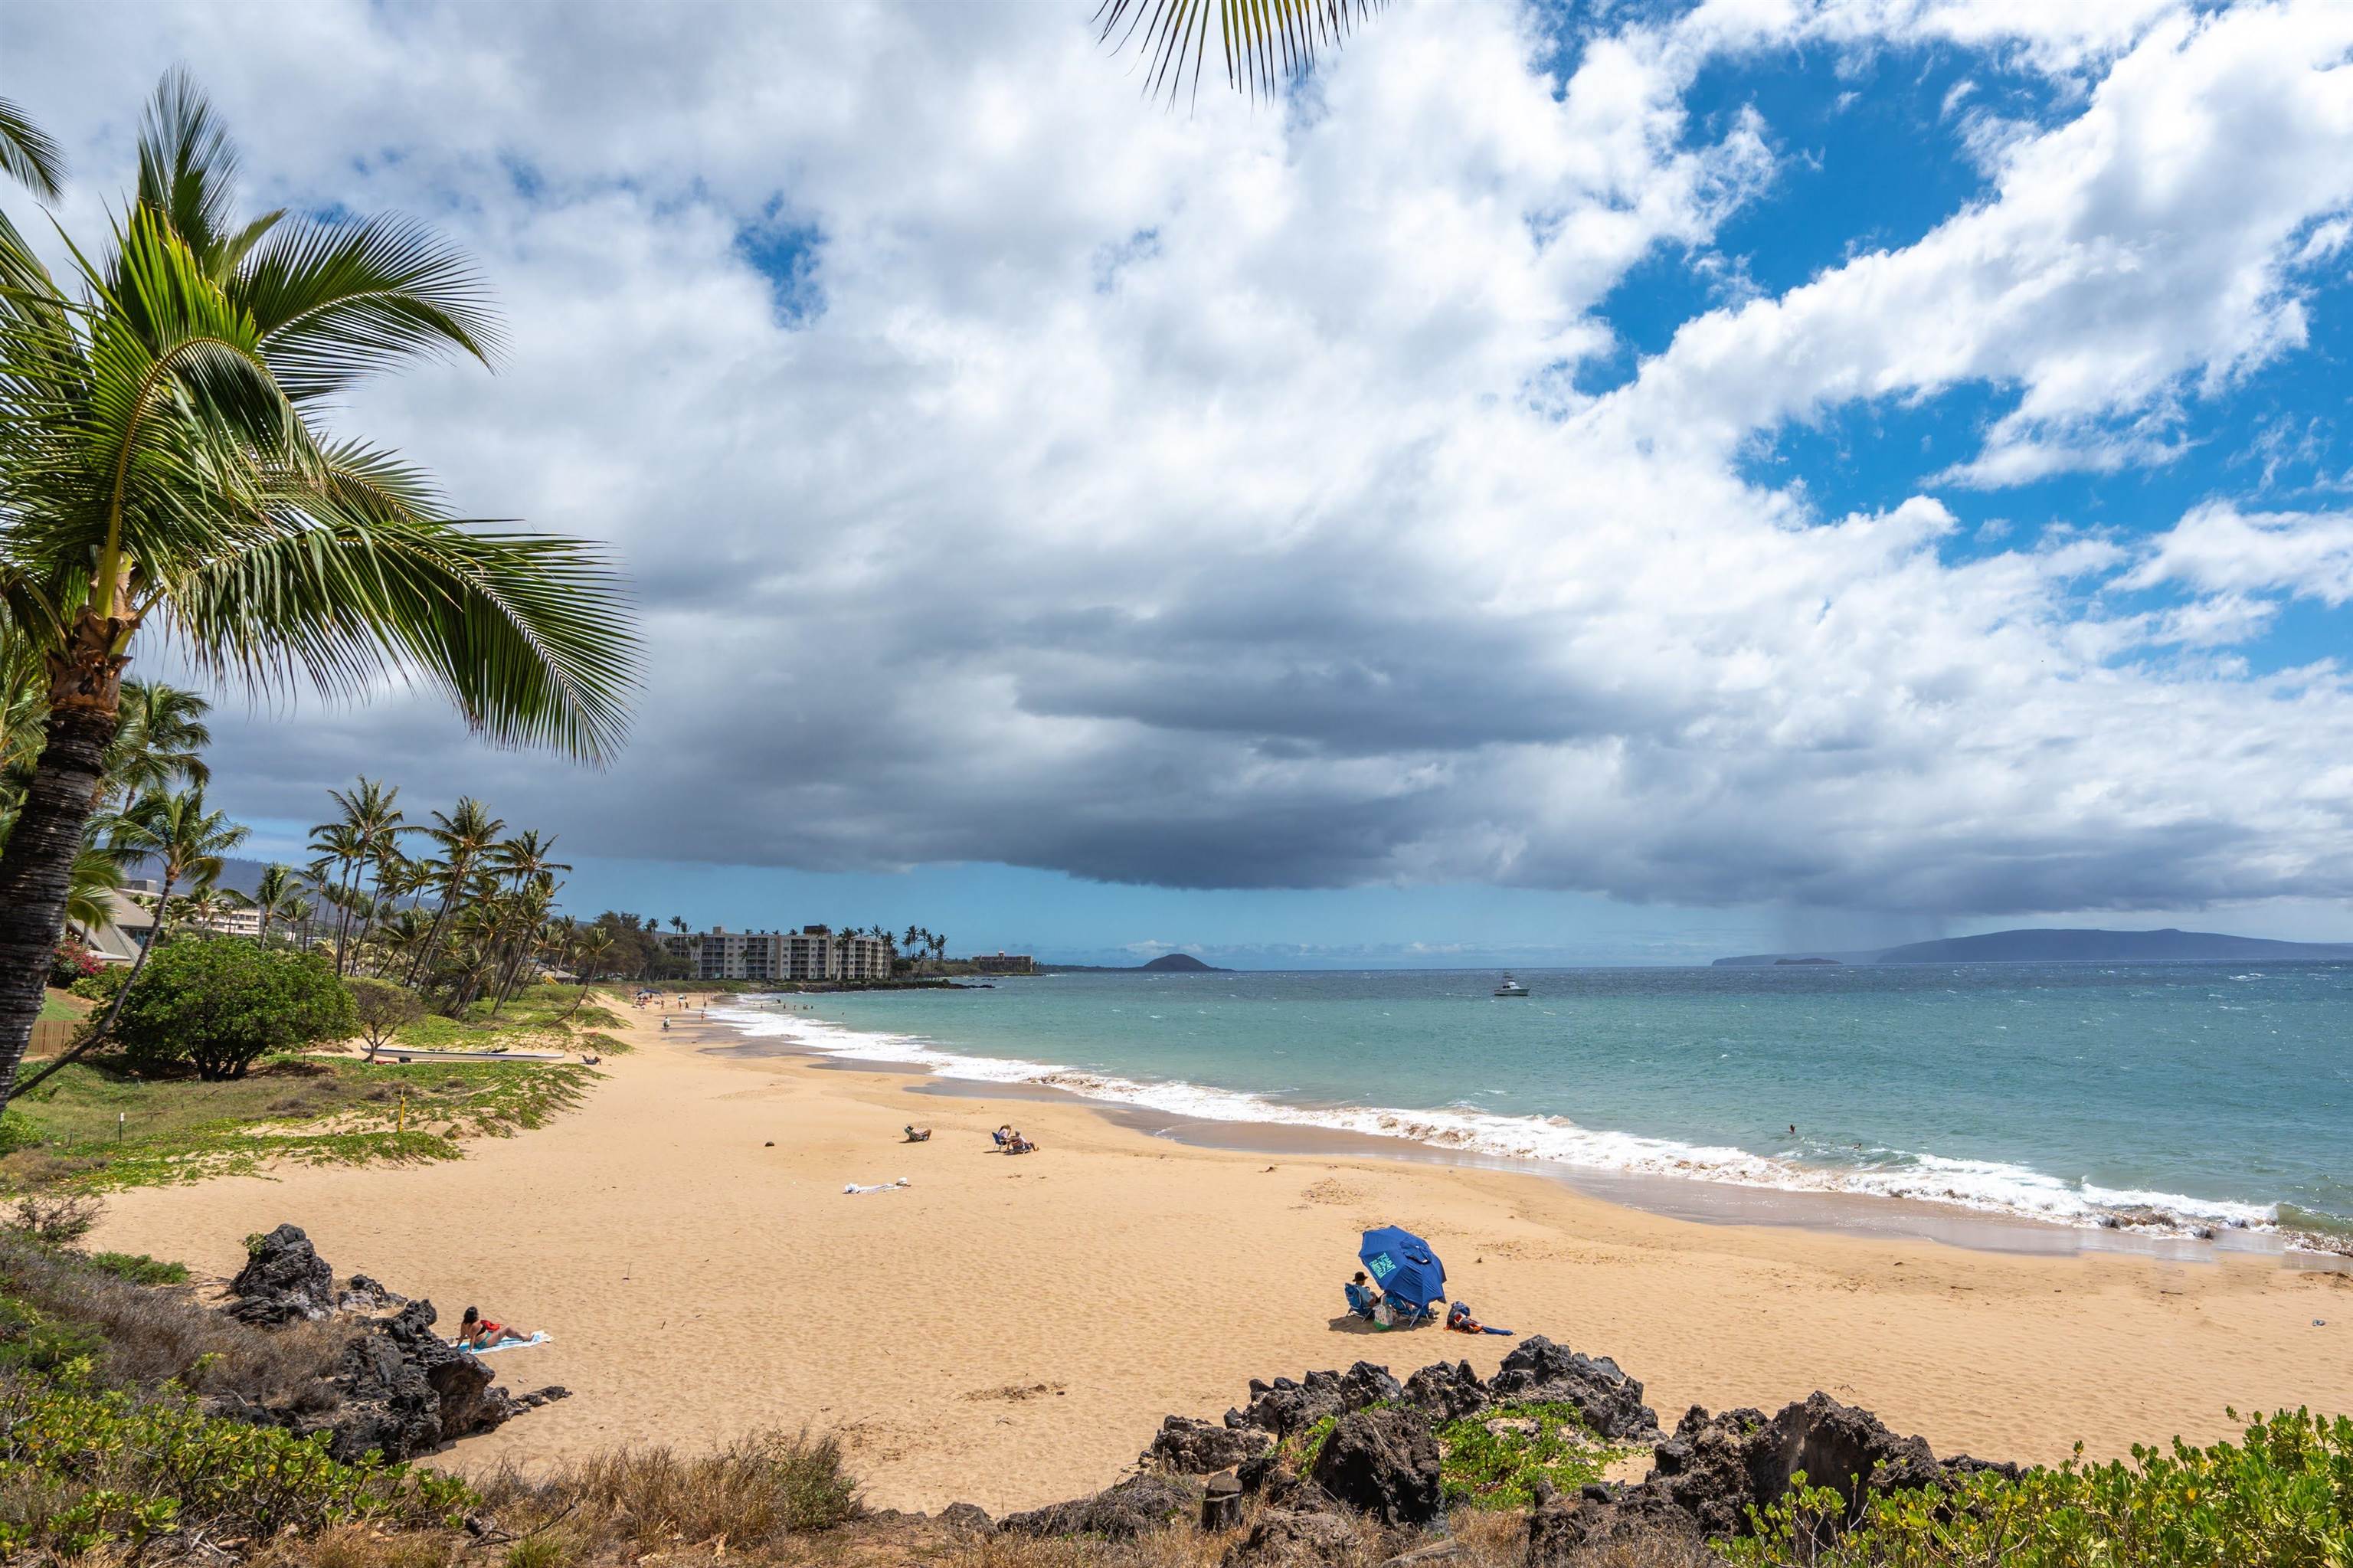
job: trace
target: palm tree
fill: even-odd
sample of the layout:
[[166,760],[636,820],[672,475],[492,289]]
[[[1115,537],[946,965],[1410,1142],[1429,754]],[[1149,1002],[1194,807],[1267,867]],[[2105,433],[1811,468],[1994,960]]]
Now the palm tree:
[[1156,96],[1165,90],[1173,102],[1190,76],[1197,97],[1208,33],[1208,14],[1216,11],[1227,79],[1236,90],[1275,95],[1280,86],[1310,71],[1318,45],[1337,46],[1352,24],[1385,4],[1387,0],[1261,0],[1241,5],[1212,0],[1100,0],[1096,13],[1103,42],[1117,35],[1120,48],[1134,44],[1145,61],[1145,92]]
[[211,704],[194,693],[162,683],[128,680],[122,682],[120,723],[115,739],[107,750],[101,798],[131,799],[179,783],[201,785],[209,782],[209,770],[199,754],[212,740],[205,720]]
[[[405,825],[405,813],[396,807],[398,787],[388,789],[362,776],[350,791],[330,790],[330,797],[341,812],[340,821],[313,829],[311,847],[337,861],[342,868],[341,894],[346,902],[338,928],[336,953],[337,973],[343,972],[352,915],[364,907],[372,917],[375,903],[382,897],[383,865],[386,855],[396,855],[398,836],[414,830]],[[375,896],[363,906],[357,895],[356,880],[361,867],[368,867],[375,884]],[[365,938],[365,923],[362,924],[354,940]]]
[[477,799],[461,796],[451,813],[433,812],[434,824],[423,832],[441,850],[441,879],[438,885],[439,901],[430,938],[408,977],[409,985],[417,984],[419,968],[438,954],[446,923],[475,870],[497,842],[506,825],[502,819],[493,818]]
[[228,821],[225,812],[207,810],[202,786],[193,786],[182,791],[144,795],[114,823],[109,837],[108,850],[118,856],[136,856],[155,862],[160,873],[160,888],[155,906],[153,933],[132,966],[134,979],[149,950],[164,938],[174,885],[184,882],[208,887],[223,871],[222,857],[245,841],[248,829]]
[[552,835],[543,841],[535,830],[530,830],[499,843],[489,856],[489,863],[501,875],[510,878],[510,888],[520,889],[527,879],[553,873],[571,871],[573,866],[547,859],[554,841]]
[[[0,237],[0,601],[48,677],[43,747],[0,858],[0,1106],[4,1107],[40,1002],[71,869],[120,726],[121,673],[145,628],[168,628],[183,658],[203,674],[259,695],[310,685],[330,694],[357,694],[388,672],[418,673],[443,690],[472,728],[499,743],[547,745],[586,761],[608,759],[621,741],[637,653],[610,569],[594,547],[555,537],[484,531],[445,514],[427,476],[383,448],[325,433],[318,415],[365,376],[427,354],[488,356],[496,326],[480,281],[459,253],[403,219],[234,218],[235,154],[207,104],[185,75],[167,75],[141,126],[138,187],[105,252],[77,249],[74,291],[56,281],[13,231]],[[37,145],[10,132],[0,167],[41,169]]]
[[590,985],[600,973],[603,961],[613,947],[615,938],[611,930],[600,922],[586,928],[578,941],[579,967],[579,989],[571,1010],[575,1012],[584,1001]]
[[290,916],[297,899],[297,874],[290,866],[274,863],[266,868],[258,882],[253,902],[259,915],[258,939],[266,943],[272,920]]

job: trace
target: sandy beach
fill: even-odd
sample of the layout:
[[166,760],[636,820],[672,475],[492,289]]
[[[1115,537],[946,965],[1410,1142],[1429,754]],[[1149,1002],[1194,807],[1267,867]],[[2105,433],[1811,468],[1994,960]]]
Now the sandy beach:
[[[2204,1440],[2235,1430],[2224,1406],[2353,1409],[2353,1277],[2224,1252],[2193,1262],[2109,1253],[2043,1257],[1776,1226],[1701,1224],[1604,1202],[1535,1175],[1361,1156],[1207,1150],[1153,1136],[1078,1103],[919,1093],[921,1078],[711,1051],[735,1035],[628,1012],[634,1054],[608,1058],[586,1106],[537,1133],[474,1144],[461,1162],[405,1169],[308,1170],[117,1194],[94,1243],[232,1273],[248,1233],[299,1223],[342,1275],[361,1270],[435,1302],[448,1324],[470,1303],[554,1337],[492,1362],[512,1389],[562,1383],[575,1396],[449,1451],[443,1464],[532,1463],[624,1442],[703,1446],[762,1425],[839,1431],[875,1505],[931,1509],[965,1498],[997,1511],[1077,1494],[1113,1480],[1167,1412],[1218,1417],[1250,1379],[1374,1360],[1398,1372],[1464,1356],[1489,1372],[1512,1340],[1353,1331],[1339,1297],[1361,1228],[1393,1222],[1427,1234],[1451,1266],[1452,1287],[1488,1320],[1618,1358],[1669,1425],[1688,1404],[1775,1406],[1820,1387],[1950,1451],[2056,1462],[2080,1439],[2094,1457],[2176,1435]],[[994,1154],[987,1130],[1011,1119],[1043,1147],[1020,1160]],[[906,1176],[910,1188],[851,1197],[842,1188]],[[898,1141],[908,1121],[936,1129],[928,1144]]]

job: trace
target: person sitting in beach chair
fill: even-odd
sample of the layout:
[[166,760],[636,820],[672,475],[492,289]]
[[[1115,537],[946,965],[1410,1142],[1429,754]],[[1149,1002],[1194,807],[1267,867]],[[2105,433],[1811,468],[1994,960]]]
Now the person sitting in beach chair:
[[1451,1303],[1444,1326],[1447,1330],[1472,1334],[1489,1334],[1511,1337],[1513,1330],[1482,1325],[1472,1315],[1466,1302],[1457,1300]]
[[1361,1270],[1343,1287],[1350,1312],[1369,1323],[1377,1322],[1377,1311],[1383,1298],[1377,1288],[1370,1285],[1366,1275]]
[[509,1340],[528,1342],[533,1337],[532,1331],[512,1324],[505,1324],[482,1317],[476,1307],[469,1306],[463,1315],[456,1342],[467,1348],[479,1351],[490,1349]]
[[1003,1124],[991,1135],[997,1149],[1002,1151],[1008,1147],[1013,1135],[1013,1130],[1008,1124]]
[[932,1136],[932,1129],[927,1128],[918,1128],[909,1123],[903,1129],[906,1141],[912,1143],[928,1141]]

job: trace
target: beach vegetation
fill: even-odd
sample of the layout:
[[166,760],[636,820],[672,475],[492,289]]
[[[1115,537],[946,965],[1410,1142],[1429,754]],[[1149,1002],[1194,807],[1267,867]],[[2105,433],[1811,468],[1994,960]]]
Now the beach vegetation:
[[1567,1494],[1600,1478],[1607,1467],[1628,1451],[1605,1443],[1592,1433],[1576,1405],[1563,1402],[1545,1402],[1494,1408],[1449,1422],[1438,1428],[1443,1493],[1449,1506],[1512,1510],[1532,1507],[1541,1482]]
[[126,993],[117,1001],[113,1035],[128,1059],[143,1069],[184,1062],[205,1082],[243,1077],[252,1063],[265,1054],[349,1037],[359,1025],[352,996],[321,955],[271,948],[240,937],[192,935],[153,945],[143,982],[133,973],[108,974],[100,981],[117,980]]
[[368,1458],[347,1464],[329,1456],[324,1436],[300,1439],[282,1430],[206,1416],[187,1392],[170,1386],[144,1393],[94,1385],[80,1372],[87,1357],[43,1372],[0,1370],[0,1555],[76,1557],[113,1543],[133,1550],[174,1534],[248,1540],[321,1531],[351,1520],[382,1527],[448,1525],[473,1501],[470,1489],[455,1478]]
[[2136,1446],[2127,1461],[2029,1469],[2013,1480],[1990,1472],[1971,1476],[1955,1492],[1909,1491],[1871,1497],[1855,1519],[1836,1489],[1801,1486],[1756,1516],[1755,1533],[1723,1544],[1735,1568],[2337,1568],[2353,1560],[2353,1417],[2325,1418],[2303,1409],[2253,1417],[2241,1440],[2197,1447],[2176,1438],[2168,1448]]
[[47,1195],[190,1181],[265,1170],[275,1164],[343,1165],[416,1163],[460,1158],[462,1139],[509,1136],[537,1128],[576,1105],[596,1072],[580,1064],[371,1064],[350,1057],[269,1054],[252,1063],[244,1076],[213,1081],[164,1075],[119,1055],[93,1058],[67,1067],[0,1116],[0,1187]]
[[[16,1320],[43,1325],[52,1345],[69,1347],[69,1353],[46,1352],[40,1359],[48,1366],[83,1358],[89,1380],[103,1387],[146,1391],[171,1383],[200,1395],[234,1390],[267,1403],[293,1399],[332,1369],[345,1335],[324,1324],[299,1323],[274,1330],[257,1329],[209,1308],[166,1275],[186,1276],[184,1267],[142,1257],[127,1267],[122,1255],[90,1255],[45,1243],[15,1229],[0,1228],[0,1299]],[[16,1338],[0,1323],[0,1345]]]
[[405,1029],[419,1021],[425,1014],[424,1001],[411,990],[394,981],[368,977],[353,977],[344,982],[351,998],[358,1036],[365,1043],[371,1061]]
[[[322,416],[368,377],[423,357],[491,358],[497,323],[480,281],[464,255],[407,220],[274,212],[248,222],[236,212],[237,153],[202,92],[176,70],[164,79],[139,129],[139,179],[105,243],[72,247],[73,273],[55,278],[12,224],[0,230],[0,656],[11,736],[37,733],[0,856],[0,1108],[9,1097],[68,910],[71,866],[84,853],[123,721],[123,673],[147,630],[168,628],[181,657],[206,677],[263,696],[300,688],[356,695],[395,672],[436,684],[479,734],[601,762],[620,746],[638,651],[614,572],[596,547],[562,537],[486,530],[446,514],[429,476],[382,447],[327,429]],[[56,170],[11,155],[0,169],[49,200]]]

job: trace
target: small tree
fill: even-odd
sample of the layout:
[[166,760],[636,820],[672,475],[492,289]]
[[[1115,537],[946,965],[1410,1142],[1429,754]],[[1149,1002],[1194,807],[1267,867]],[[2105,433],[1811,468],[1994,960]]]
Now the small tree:
[[362,977],[346,980],[345,986],[351,995],[360,1034],[368,1044],[367,1059],[372,1061],[400,1030],[420,1019],[425,1013],[424,1001],[416,992],[391,981]]
[[272,1051],[351,1036],[359,1025],[354,1004],[325,956],[266,948],[240,938],[185,935],[154,951],[140,983],[124,1001],[114,1033],[132,1059],[146,1063],[187,1062],[207,1082],[242,1077],[252,1060]]

